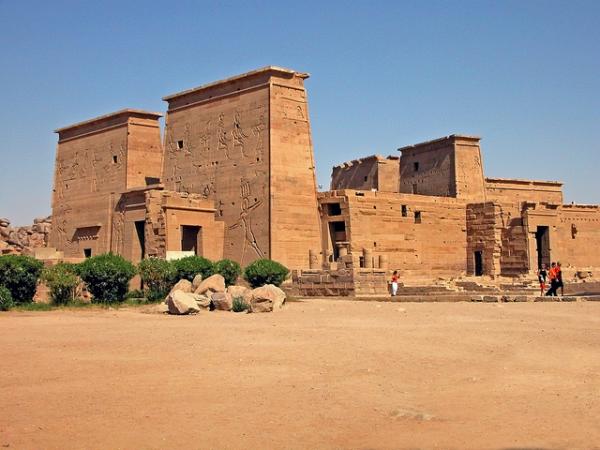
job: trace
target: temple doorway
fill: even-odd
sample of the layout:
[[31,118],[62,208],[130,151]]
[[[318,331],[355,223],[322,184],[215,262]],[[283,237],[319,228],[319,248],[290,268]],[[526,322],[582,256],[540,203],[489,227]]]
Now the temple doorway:
[[537,258],[538,268],[542,268],[542,264],[546,264],[549,268],[551,261],[550,251],[549,226],[538,226],[535,234],[536,242],[537,254]]

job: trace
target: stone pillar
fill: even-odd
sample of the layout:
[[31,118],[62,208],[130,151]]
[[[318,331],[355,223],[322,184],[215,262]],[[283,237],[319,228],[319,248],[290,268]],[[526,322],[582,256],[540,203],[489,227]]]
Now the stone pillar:
[[309,253],[309,268],[312,269],[318,269],[318,255],[316,251],[310,248]]
[[373,261],[372,250],[365,248],[363,248],[364,267],[367,268],[373,268]]
[[387,270],[388,268],[388,255],[381,254],[380,256],[379,254],[379,268],[382,269]]

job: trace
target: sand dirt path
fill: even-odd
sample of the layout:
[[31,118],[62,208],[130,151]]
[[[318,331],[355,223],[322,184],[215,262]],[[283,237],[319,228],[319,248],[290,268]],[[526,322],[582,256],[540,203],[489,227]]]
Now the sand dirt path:
[[246,315],[216,312],[185,318],[142,313],[138,310],[88,310],[0,313],[0,448],[29,449],[300,448],[600,448],[600,303],[536,303],[514,304],[431,303],[381,303],[314,300],[289,304],[281,313]]

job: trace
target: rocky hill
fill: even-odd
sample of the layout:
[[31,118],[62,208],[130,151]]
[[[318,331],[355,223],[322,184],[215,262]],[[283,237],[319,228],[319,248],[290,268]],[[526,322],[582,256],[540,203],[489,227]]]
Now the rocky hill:
[[48,241],[48,237],[51,227],[51,216],[43,218],[35,218],[33,224],[28,226],[15,227],[11,227],[9,219],[0,218],[0,254],[20,254],[31,255],[34,248],[45,247]]

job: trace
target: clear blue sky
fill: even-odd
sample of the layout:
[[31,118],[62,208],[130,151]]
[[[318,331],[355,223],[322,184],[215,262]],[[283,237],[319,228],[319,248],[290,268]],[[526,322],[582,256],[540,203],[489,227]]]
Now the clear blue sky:
[[558,180],[565,181],[566,202],[600,203],[598,170],[600,159],[600,1],[392,1],[204,2],[100,1],[0,1],[0,85],[2,89],[0,163],[0,217],[8,217],[15,224],[28,224],[34,217],[49,214],[56,136],[53,129],[125,107],[164,111],[162,96],[269,64],[312,73],[307,85],[319,184],[327,188],[332,165],[368,154],[396,154],[396,148],[454,133],[481,135],[486,176]]

